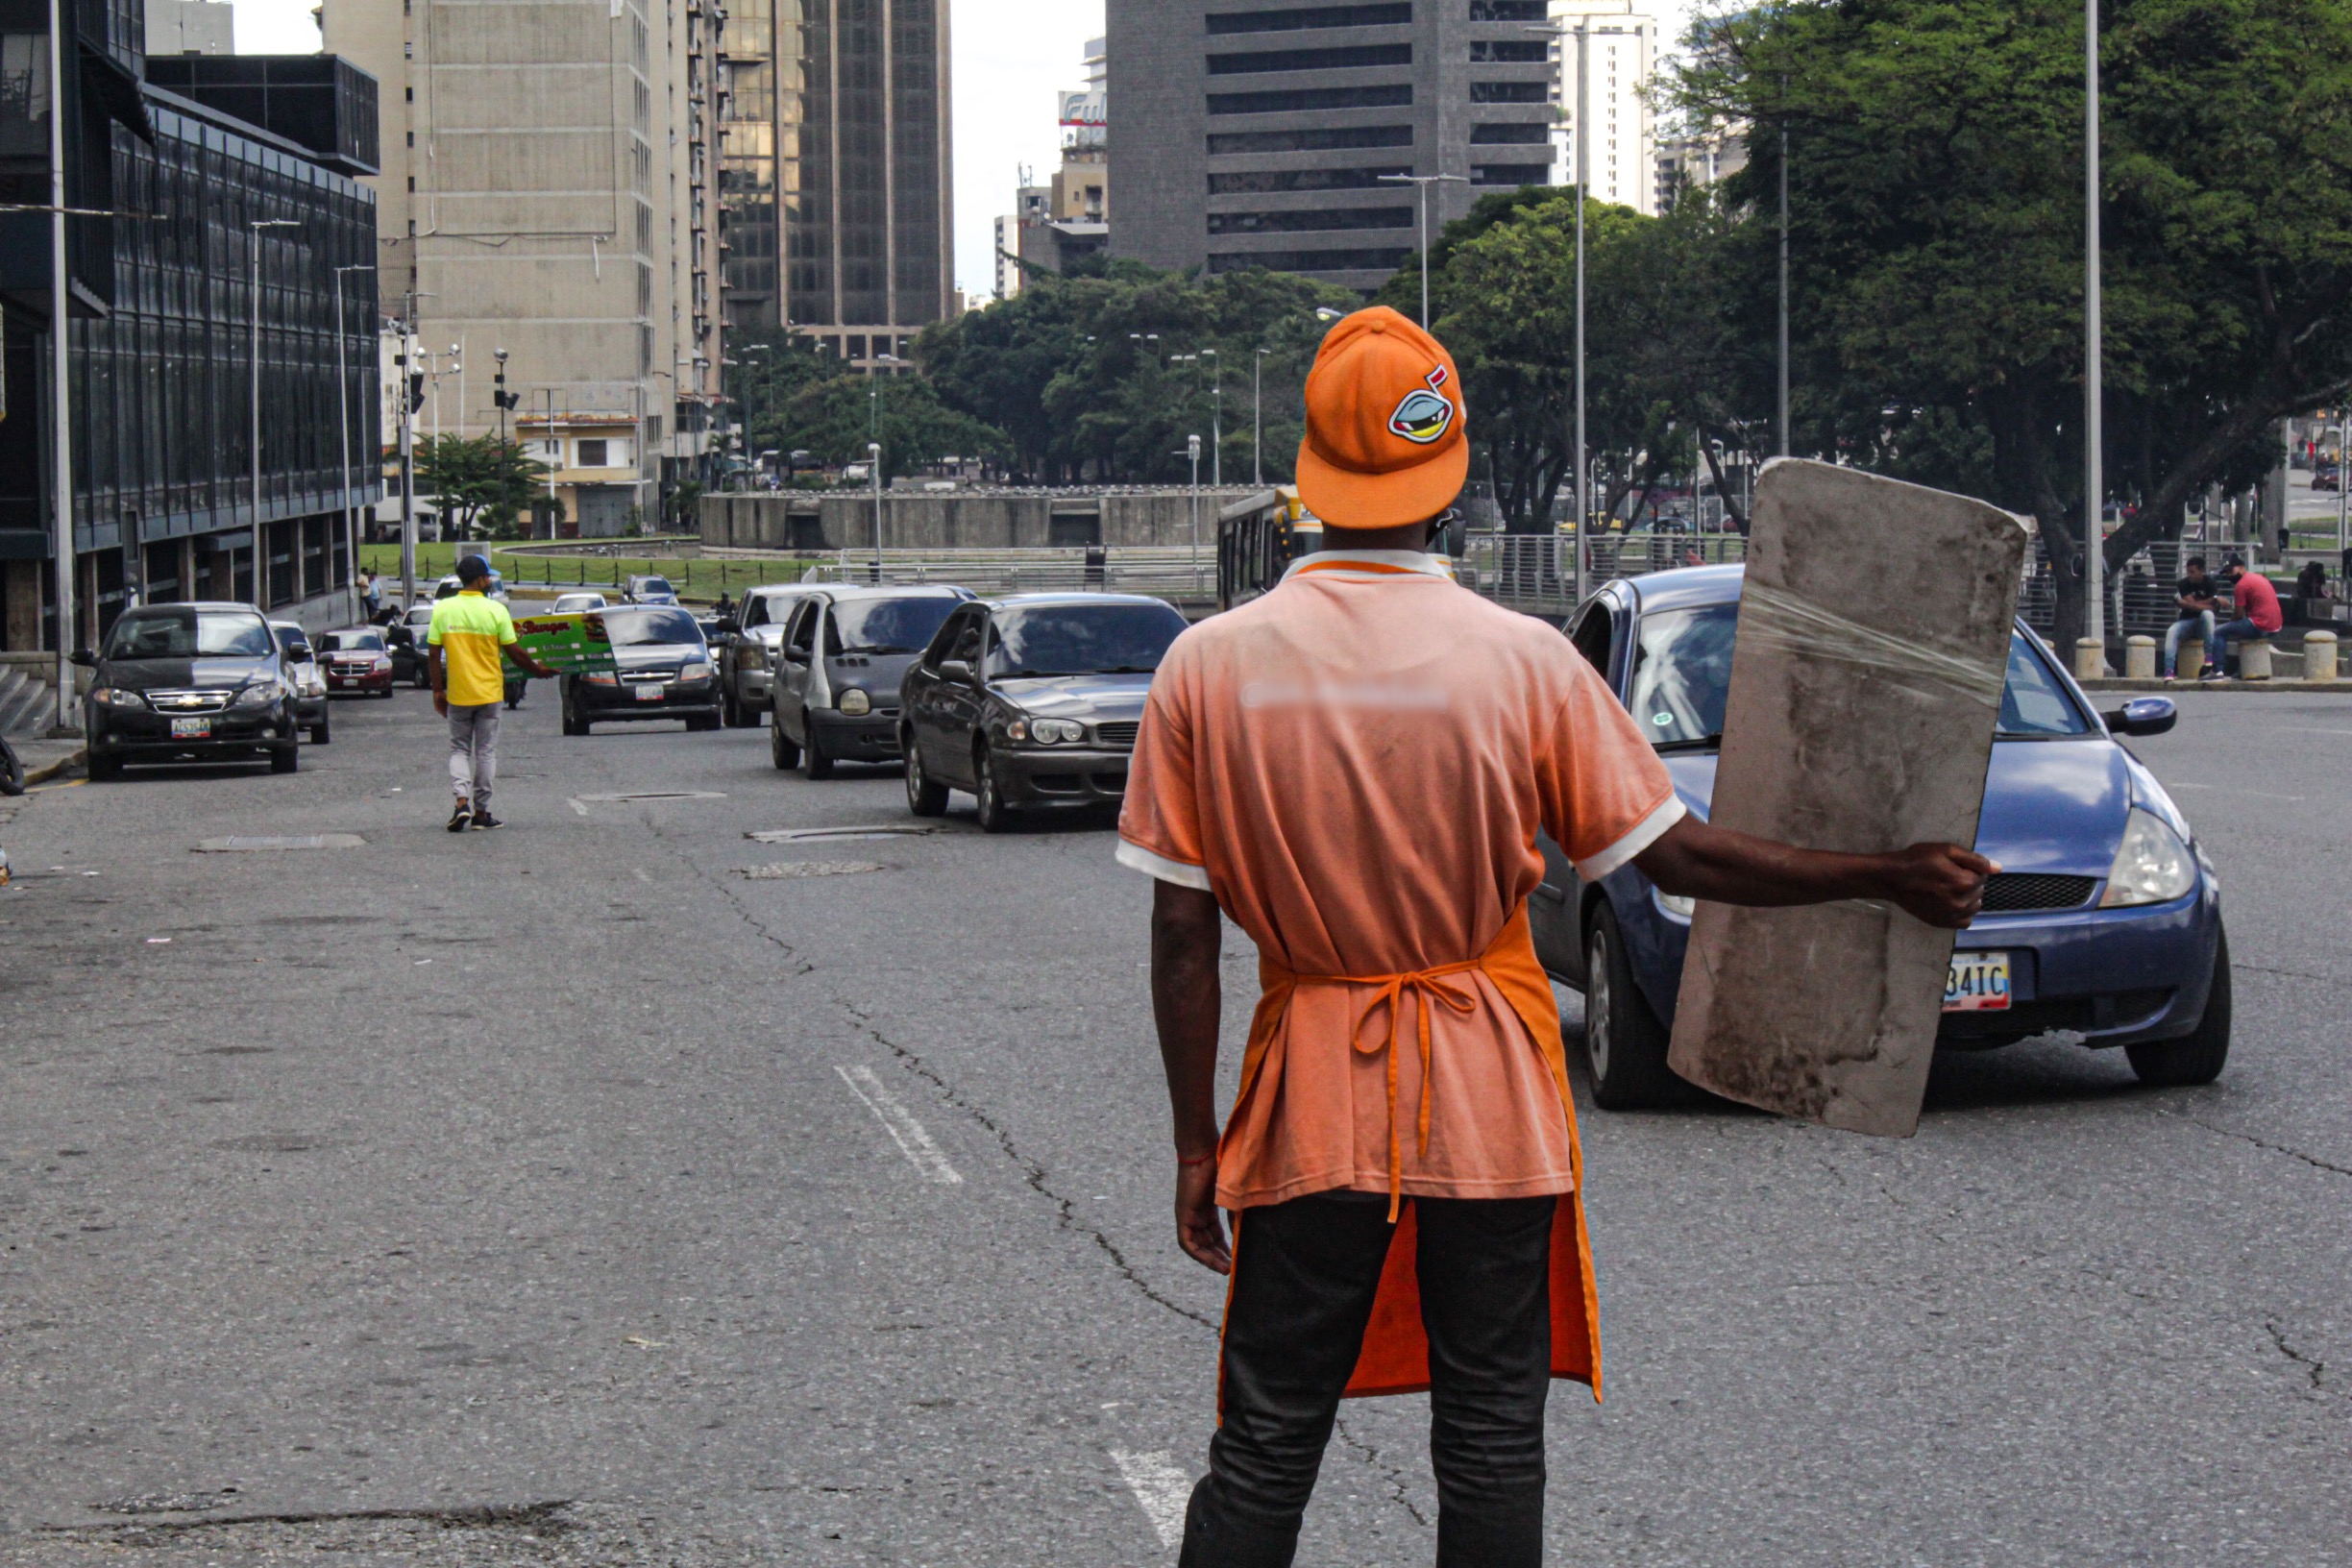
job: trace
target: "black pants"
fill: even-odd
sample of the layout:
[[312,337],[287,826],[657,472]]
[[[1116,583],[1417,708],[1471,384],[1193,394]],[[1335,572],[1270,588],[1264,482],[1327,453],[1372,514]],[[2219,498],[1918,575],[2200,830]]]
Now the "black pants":
[[[1328,1192],[1244,1213],[1222,1353],[1224,1422],[1211,1443],[1210,1471],[1191,1494],[1180,1568],[1287,1568],[1293,1559],[1304,1510],[1360,1345],[1393,1231],[1383,1195]],[[1551,1356],[1548,1259],[1556,1197],[1495,1200],[1416,1200],[1421,1310],[1431,1348],[1431,1448],[1439,1499],[1437,1568],[1535,1568],[1540,1563],[1545,1468],[1543,1419]]]

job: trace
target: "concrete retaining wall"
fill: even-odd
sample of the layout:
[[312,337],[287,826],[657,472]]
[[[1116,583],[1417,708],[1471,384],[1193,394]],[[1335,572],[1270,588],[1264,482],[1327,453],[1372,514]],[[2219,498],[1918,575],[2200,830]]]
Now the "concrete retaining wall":
[[[1191,491],[1130,494],[1058,494],[885,492],[881,501],[884,550],[1183,546],[1193,542]],[[869,547],[873,543],[874,504],[871,495],[844,492],[793,495],[718,495],[701,498],[699,519],[702,541],[706,546],[823,551]],[[1199,537],[1204,550],[1214,548],[1216,508],[1249,493],[1242,488],[1204,489],[1199,498]]]

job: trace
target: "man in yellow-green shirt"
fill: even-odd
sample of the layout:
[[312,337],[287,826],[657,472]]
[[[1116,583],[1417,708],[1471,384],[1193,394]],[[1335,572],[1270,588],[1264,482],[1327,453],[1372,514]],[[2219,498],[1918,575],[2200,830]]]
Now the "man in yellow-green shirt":
[[520,649],[507,608],[485,595],[490,567],[482,556],[468,554],[456,565],[461,592],[435,604],[428,633],[429,674],[436,711],[449,720],[450,768],[455,803],[447,828],[453,833],[502,826],[489,808],[495,783],[496,750],[506,659],[539,676],[552,676],[554,670]]

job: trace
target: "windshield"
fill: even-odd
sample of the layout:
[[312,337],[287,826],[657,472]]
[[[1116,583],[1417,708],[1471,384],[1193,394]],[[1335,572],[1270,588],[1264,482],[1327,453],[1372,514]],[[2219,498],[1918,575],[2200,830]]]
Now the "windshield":
[[704,638],[693,616],[680,609],[665,607],[631,608],[600,611],[611,644],[614,648],[666,644],[702,645]]
[[118,618],[110,633],[105,654],[110,659],[184,659],[201,657],[265,657],[276,649],[270,627],[258,616],[228,611],[216,612],[178,609],[142,611]]
[[665,578],[658,576],[649,576],[640,579],[636,590],[641,594],[651,593],[674,594],[672,586]]
[[385,646],[382,636],[375,631],[332,631],[320,634],[313,646],[321,652],[382,651]]
[[996,623],[997,639],[987,660],[987,674],[992,678],[1156,671],[1170,643],[1187,627],[1185,618],[1166,604],[1111,604],[1041,607],[1005,616]]
[[[1660,749],[1714,745],[1721,738],[1738,619],[1735,603],[1654,613],[1642,618],[1628,707],[1645,735]],[[2007,739],[2087,734],[2088,723],[2020,632],[2013,635],[1997,734]]]
[[827,643],[827,655],[849,653],[879,654],[914,653],[921,651],[961,600],[943,595],[916,598],[845,600],[833,605]]

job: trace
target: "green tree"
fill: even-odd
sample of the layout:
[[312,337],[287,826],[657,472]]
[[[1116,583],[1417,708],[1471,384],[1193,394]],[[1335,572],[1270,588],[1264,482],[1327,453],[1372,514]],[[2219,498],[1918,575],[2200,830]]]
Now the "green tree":
[[414,457],[419,491],[438,498],[442,511],[462,537],[475,537],[478,527],[505,537],[545,481],[549,471],[511,442],[502,444],[493,436],[467,437],[444,435],[420,441]]
[[[1771,299],[1779,133],[1790,135],[1795,363],[1801,449],[1979,493],[2032,515],[2070,566],[2082,538],[2082,11],[2064,0],[1826,0],[1749,11],[1703,22],[1680,87],[1686,107],[1719,123],[1749,125],[1750,163],[1727,193],[1745,214],[1728,272],[1752,338]],[[2340,400],[2352,379],[2352,185],[2342,127],[2352,119],[2352,7],[2340,0],[2111,0],[2102,26],[2106,463],[2113,492],[2139,508],[2104,548],[2112,569],[2152,536],[2178,534],[2186,502],[2210,482],[2242,482],[2266,463],[2265,433],[2277,419]],[[2061,639],[2082,625],[2080,577],[2059,572]]]
[[918,376],[850,374],[804,384],[774,412],[772,447],[789,438],[796,449],[808,451],[815,461],[835,465],[867,462],[869,441],[880,443],[885,480],[954,457],[991,459],[1001,454],[1005,439],[995,428],[943,404],[930,384]]

